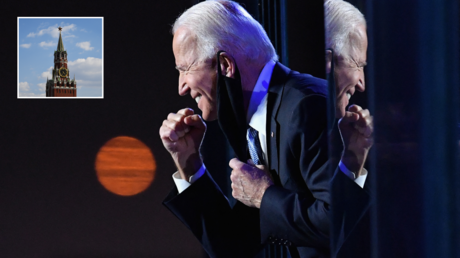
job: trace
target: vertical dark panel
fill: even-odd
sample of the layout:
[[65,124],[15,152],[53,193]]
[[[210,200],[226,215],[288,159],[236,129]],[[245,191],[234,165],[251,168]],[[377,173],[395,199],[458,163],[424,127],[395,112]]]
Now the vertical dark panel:
[[287,21],[286,4],[286,0],[279,0],[280,4],[279,9],[279,13],[280,25],[279,23],[280,31],[280,37],[281,49],[278,50],[278,54],[282,63],[288,66],[289,66],[288,47],[287,26]]
[[266,31],[279,57],[279,61],[288,66],[287,53],[287,44],[286,46],[287,38],[283,36],[287,35],[286,34],[286,23],[285,4],[285,0],[259,0],[258,2],[259,9],[258,20],[262,25]]
[[279,61],[284,64],[295,70],[308,73],[321,78],[325,78],[324,47],[324,23],[323,6],[322,1],[297,1],[275,0],[243,0],[238,2],[244,6],[253,17],[261,23],[267,33],[273,44],[279,57]]
[[416,1],[388,1],[374,4],[374,22],[372,30],[374,39],[374,77],[375,108],[376,168],[375,172],[376,182],[375,192],[376,206],[376,219],[373,230],[376,230],[378,257],[423,257],[423,220],[421,214],[423,213],[422,186],[423,181],[420,175],[422,168],[420,161],[421,154],[420,135],[420,94],[418,73],[417,50],[418,42],[416,30],[417,26],[417,17],[415,12],[411,11]]
[[[372,14],[374,11],[373,1],[366,1],[366,5],[365,9],[361,9],[365,16],[368,30],[368,44],[367,63],[368,65],[365,69],[367,98],[369,105],[369,109],[375,120],[375,105],[376,101],[375,96],[375,75],[374,71],[375,65],[375,56],[374,45],[375,47],[373,32],[374,34],[374,17]],[[376,226],[378,217],[376,206],[371,206],[370,215],[371,224],[370,222],[371,254],[372,257],[378,257],[378,231]],[[375,147],[370,150],[368,158],[369,169],[369,173],[376,173],[376,147]],[[377,177],[374,175],[368,183],[372,185],[371,189],[376,189],[377,181]],[[376,198],[375,194],[373,194],[372,198]],[[373,129],[377,131],[378,127]]]
[[286,28],[287,42],[287,54],[290,68],[304,73],[308,73],[320,78],[325,78],[325,59],[324,22],[323,1],[285,1]]
[[455,133],[459,110],[459,81],[458,2],[446,0],[436,1],[390,1],[366,1],[366,15],[368,22],[369,48],[367,78],[370,106],[375,116],[375,146],[371,157],[373,164],[370,171],[374,176],[374,197],[376,201],[373,211],[373,257],[459,257],[458,247],[459,239],[459,196],[460,183],[458,161],[458,143]]
[[459,201],[460,177],[457,165],[457,156],[458,144],[456,140],[456,121],[458,113],[458,88],[460,84],[458,73],[459,69],[459,40],[458,29],[459,25],[457,1],[423,1],[419,3],[419,17],[418,38],[421,43],[419,47],[420,79],[422,93],[421,110],[423,115],[422,124],[422,159],[424,187],[424,220],[426,251],[426,257],[460,257],[457,246],[460,242],[460,222]]

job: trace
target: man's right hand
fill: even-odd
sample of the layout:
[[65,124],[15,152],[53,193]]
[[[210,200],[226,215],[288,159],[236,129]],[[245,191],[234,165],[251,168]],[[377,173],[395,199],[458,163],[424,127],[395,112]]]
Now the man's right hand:
[[344,146],[344,150],[341,158],[342,162],[348,169],[361,175],[369,150],[373,144],[373,119],[368,109],[363,109],[357,105],[351,105],[349,108],[344,117],[339,120],[339,128]]
[[204,135],[206,131],[206,125],[199,115],[195,114],[193,110],[189,108],[184,108],[175,113],[170,113],[160,128],[159,132],[164,146],[171,155],[177,167],[180,174],[183,179],[189,181],[189,177],[197,172],[203,163],[199,152]]

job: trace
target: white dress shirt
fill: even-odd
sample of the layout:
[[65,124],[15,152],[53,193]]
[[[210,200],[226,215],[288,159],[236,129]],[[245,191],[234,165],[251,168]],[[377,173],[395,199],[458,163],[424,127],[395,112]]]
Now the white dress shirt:
[[[267,151],[266,130],[267,99],[267,93],[274,67],[276,63],[274,61],[270,60],[264,67],[261,72],[253,90],[249,104],[246,118],[249,125],[253,128],[258,131],[259,138],[265,161],[268,161]],[[188,182],[180,177],[179,173],[175,172],[173,175],[173,179],[179,192],[180,193],[190,186],[194,182],[200,178],[205,172],[204,163],[201,168],[195,174],[191,176]],[[343,163],[340,162],[340,170],[350,178],[355,179],[353,180],[363,188],[367,174],[354,178],[355,174],[348,170]],[[246,160],[241,162],[247,162]]]
[[367,170],[364,168],[363,167],[364,173],[364,174],[357,177],[355,175],[357,174],[349,170],[348,169],[342,162],[340,159],[339,166],[340,170],[346,175],[350,178],[354,180],[361,188],[363,188],[367,177]]
[[258,131],[259,140],[263,153],[265,162],[269,161],[268,160],[266,134],[266,125],[267,103],[267,94],[269,85],[275,64],[277,64],[273,61],[269,61],[264,67],[260,74],[252,93],[248,108],[247,115],[247,121],[249,125],[253,128]]

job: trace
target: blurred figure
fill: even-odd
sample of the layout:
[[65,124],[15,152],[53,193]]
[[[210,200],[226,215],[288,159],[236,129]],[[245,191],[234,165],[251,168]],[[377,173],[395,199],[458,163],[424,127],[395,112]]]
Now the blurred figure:
[[361,12],[350,3],[340,0],[327,0],[324,5],[325,15],[326,49],[326,69],[329,79],[329,83],[333,83],[336,96],[336,118],[340,118],[338,125],[342,137],[343,149],[339,169],[335,172],[331,185],[332,201],[331,206],[332,214],[331,241],[332,257],[370,257],[370,241],[368,214],[370,199],[368,184],[365,184],[367,176],[367,170],[363,167],[372,144],[373,122],[369,111],[353,104],[346,111],[346,107],[356,90],[363,92],[365,90],[364,69],[367,57],[366,52],[368,47],[366,28],[366,22]]

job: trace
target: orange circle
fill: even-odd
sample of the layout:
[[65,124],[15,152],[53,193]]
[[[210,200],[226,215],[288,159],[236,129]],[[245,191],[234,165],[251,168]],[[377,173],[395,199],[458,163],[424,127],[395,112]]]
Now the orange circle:
[[154,158],[149,148],[143,143],[135,138],[123,136],[119,136],[111,139],[100,149],[96,157],[95,168],[99,182],[109,191],[115,194],[123,196],[130,196],[135,195],[143,191],[149,187],[153,180],[155,175],[156,165]]

